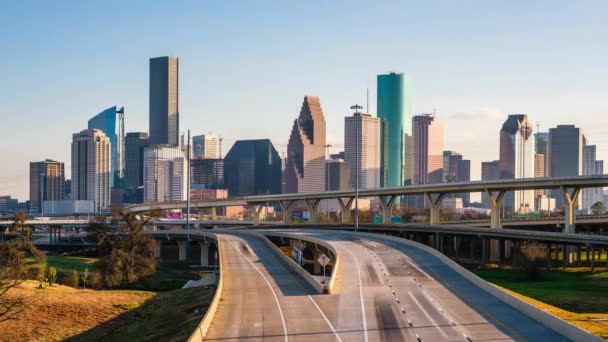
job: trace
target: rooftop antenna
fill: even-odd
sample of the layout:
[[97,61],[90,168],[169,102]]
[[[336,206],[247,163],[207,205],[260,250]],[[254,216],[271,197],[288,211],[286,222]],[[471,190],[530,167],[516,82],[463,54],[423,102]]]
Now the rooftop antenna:
[[367,97],[366,112],[369,113],[370,113],[369,108],[369,87],[367,87],[367,91],[366,95]]
[[223,139],[222,136],[219,136],[219,158],[222,159],[222,143]]

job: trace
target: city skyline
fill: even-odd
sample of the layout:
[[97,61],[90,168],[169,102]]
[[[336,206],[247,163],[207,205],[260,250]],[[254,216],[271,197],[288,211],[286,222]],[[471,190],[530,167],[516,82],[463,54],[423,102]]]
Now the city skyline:
[[[472,179],[480,179],[480,162],[497,159],[498,141],[495,132],[508,113],[526,112],[545,131],[560,124],[573,124],[584,129],[598,146],[598,159],[606,159],[607,136],[604,122],[607,106],[602,100],[601,89],[608,76],[596,59],[607,48],[594,43],[593,37],[601,37],[603,31],[589,32],[588,27],[600,24],[603,4],[594,6],[556,5],[548,9],[540,5],[520,3],[518,9],[506,5],[496,8],[457,9],[465,17],[437,23],[433,28],[417,27],[416,36],[406,33],[410,24],[381,23],[383,30],[392,25],[397,30],[386,38],[377,37],[374,29],[338,32],[321,37],[317,29],[307,27],[305,18],[297,18],[298,5],[259,29],[283,39],[294,33],[295,39],[278,40],[276,48],[262,47],[260,51],[248,51],[256,44],[255,32],[238,38],[239,31],[226,29],[236,46],[221,43],[222,31],[217,38],[205,35],[204,27],[177,40],[170,34],[162,34],[153,42],[142,41],[128,46],[133,36],[121,37],[119,28],[107,29],[98,39],[86,40],[91,32],[87,25],[80,33],[69,34],[59,47],[73,52],[68,56],[50,48],[45,40],[89,19],[92,26],[110,11],[119,12],[117,20],[133,14],[134,7],[118,11],[113,6],[74,21],[62,20],[61,5],[49,9],[48,15],[33,26],[52,28],[43,32],[25,28],[15,18],[29,6],[26,2],[1,11],[7,29],[0,34],[13,49],[11,54],[0,58],[12,66],[0,83],[6,91],[1,94],[3,124],[0,132],[5,140],[20,144],[17,150],[11,143],[1,147],[0,193],[24,200],[28,198],[28,162],[36,160],[52,159],[65,163],[66,178],[70,178],[70,134],[84,129],[89,115],[117,103],[125,104],[125,132],[148,131],[148,58],[172,54],[180,58],[180,126],[199,134],[211,130],[223,135],[226,152],[235,140],[269,138],[280,152],[284,152],[287,141],[285,134],[295,117],[294,106],[305,93],[318,95],[322,100],[327,119],[328,143],[334,145],[331,152],[342,151],[343,121],[352,103],[365,103],[366,87],[370,89],[369,111],[375,116],[375,75],[394,71],[403,72],[414,80],[413,115],[436,108],[438,115],[446,120],[446,149],[456,150],[471,159]],[[314,57],[311,64],[300,58],[288,58],[300,39],[306,36],[308,28],[327,50]],[[209,13],[195,15],[198,5],[186,5],[170,10],[170,14],[185,16],[176,31],[181,33],[201,16],[211,16],[229,10],[223,6],[208,8]],[[486,41],[482,33],[467,36],[472,42],[457,46],[441,35],[464,35],[483,26],[501,35],[500,44]],[[370,45],[348,63],[332,57],[356,36]],[[533,24],[542,11],[545,26],[533,34],[509,24],[515,14],[523,14],[514,21],[526,27]],[[365,13],[376,22],[381,17],[393,18],[391,11],[362,6],[353,13]],[[331,17],[337,13],[337,5],[324,5],[328,14],[315,14],[322,28],[334,23]],[[91,56],[92,48],[107,48],[123,44],[124,54]],[[40,49],[49,53],[43,70],[27,57]],[[26,128],[36,136],[45,136],[45,146],[35,147],[21,134]],[[432,10],[423,4],[411,7],[411,13],[429,17]],[[483,17],[465,26],[466,18],[486,13],[492,16],[493,22]],[[144,10],[142,16],[149,19],[168,9]],[[572,54],[563,54],[564,46],[575,51],[594,50],[594,54]],[[150,26],[135,21],[133,34],[140,34]],[[445,50],[451,53],[450,63],[432,55]],[[269,53],[277,63],[263,64],[261,56]],[[455,9],[447,4],[438,11],[444,16]],[[192,37],[206,36],[204,49]],[[247,15],[263,16],[264,5]],[[492,127],[488,133],[473,129],[476,125]],[[276,26],[290,22],[283,33],[274,31]],[[273,94],[271,104],[260,102],[264,95]],[[90,5],[75,4],[75,10],[86,10]],[[231,51],[226,60],[219,59],[230,47]],[[238,105],[228,98],[239,94]],[[483,146],[473,143],[479,139],[489,142]],[[239,20],[246,14],[238,13],[231,20]],[[253,80],[261,77],[265,82],[261,86]],[[579,20],[585,24],[585,29],[576,28]],[[313,73],[312,65],[324,65]],[[383,47],[390,53],[377,55]],[[291,72],[293,77],[285,78],[284,72]],[[568,18],[566,28],[560,18]],[[521,82],[530,76],[534,82]],[[67,94],[78,92],[77,99]],[[231,120],[213,120],[218,116]],[[206,25],[218,24],[215,19]]]

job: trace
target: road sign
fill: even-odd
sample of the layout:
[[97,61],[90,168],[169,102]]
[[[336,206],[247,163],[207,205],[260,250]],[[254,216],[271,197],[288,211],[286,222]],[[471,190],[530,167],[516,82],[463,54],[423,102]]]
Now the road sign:
[[325,267],[331,260],[327,255],[323,254],[321,254],[317,261],[321,266]]
[[381,223],[383,222],[383,218],[380,216],[374,216],[373,219],[373,223]]

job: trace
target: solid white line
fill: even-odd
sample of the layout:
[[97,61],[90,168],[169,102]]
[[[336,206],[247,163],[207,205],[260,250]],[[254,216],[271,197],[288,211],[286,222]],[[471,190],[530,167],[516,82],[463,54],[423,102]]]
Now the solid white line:
[[345,250],[349,253],[354,260],[357,268],[358,281],[360,301],[361,303],[361,310],[363,326],[364,336],[364,342],[368,342],[368,332],[366,316],[365,311],[365,307],[363,295],[362,283],[361,278],[360,265],[357,259],[351,251],[347,248]]
[[423,313],[432,323],[446,339],[448,338],[447,334],[439,327],[437,323],[424,308],[418,300],[414,297],[410,291],[406,291],[408,292],[408,294],[411,298],[421,310]]
[[289,341],[288,340],[288,337],[285,318],[283,313],[279,302],[278,297],[271,284],[269,281],[260,270],[256,267],[254,263],[250,261],[244,253],[236,246],[235,245],[234,241],[230,240],[228,240],[239,252],[247,261],[262,277],[263,278],[270,289],[274,297],[275,301],[276,304],[279,310],[279,313],[282,321],[284,333],[284,338],[285,342]]
[[336,338],[339,342],[343,342],[339,335],[332,324],[331,323],[322,310],[315,301],[312,297],[313,296],[308,295],[308,296],[314,305],[320,313],[332,331],[336,337]]

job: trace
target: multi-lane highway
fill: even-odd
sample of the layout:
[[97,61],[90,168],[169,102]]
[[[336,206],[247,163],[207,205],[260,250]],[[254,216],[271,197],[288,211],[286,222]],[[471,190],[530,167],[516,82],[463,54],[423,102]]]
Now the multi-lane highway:
[[300,234],[304,240],[308,236],[324,240],[336,250],[341,259],[332,295],[320,295],[303,279],[290,269],[280,257],[260,239],[244,234],[219,234],[224,282],[220,305],[205,339],[209,340],[334,341],[471,341],[544,340],[559,341],[568,339],[487,293],[455,272],[436,257],[422,249],[377,236],[363,235],[334,231],[300,231],[289,230],[290,234]]

